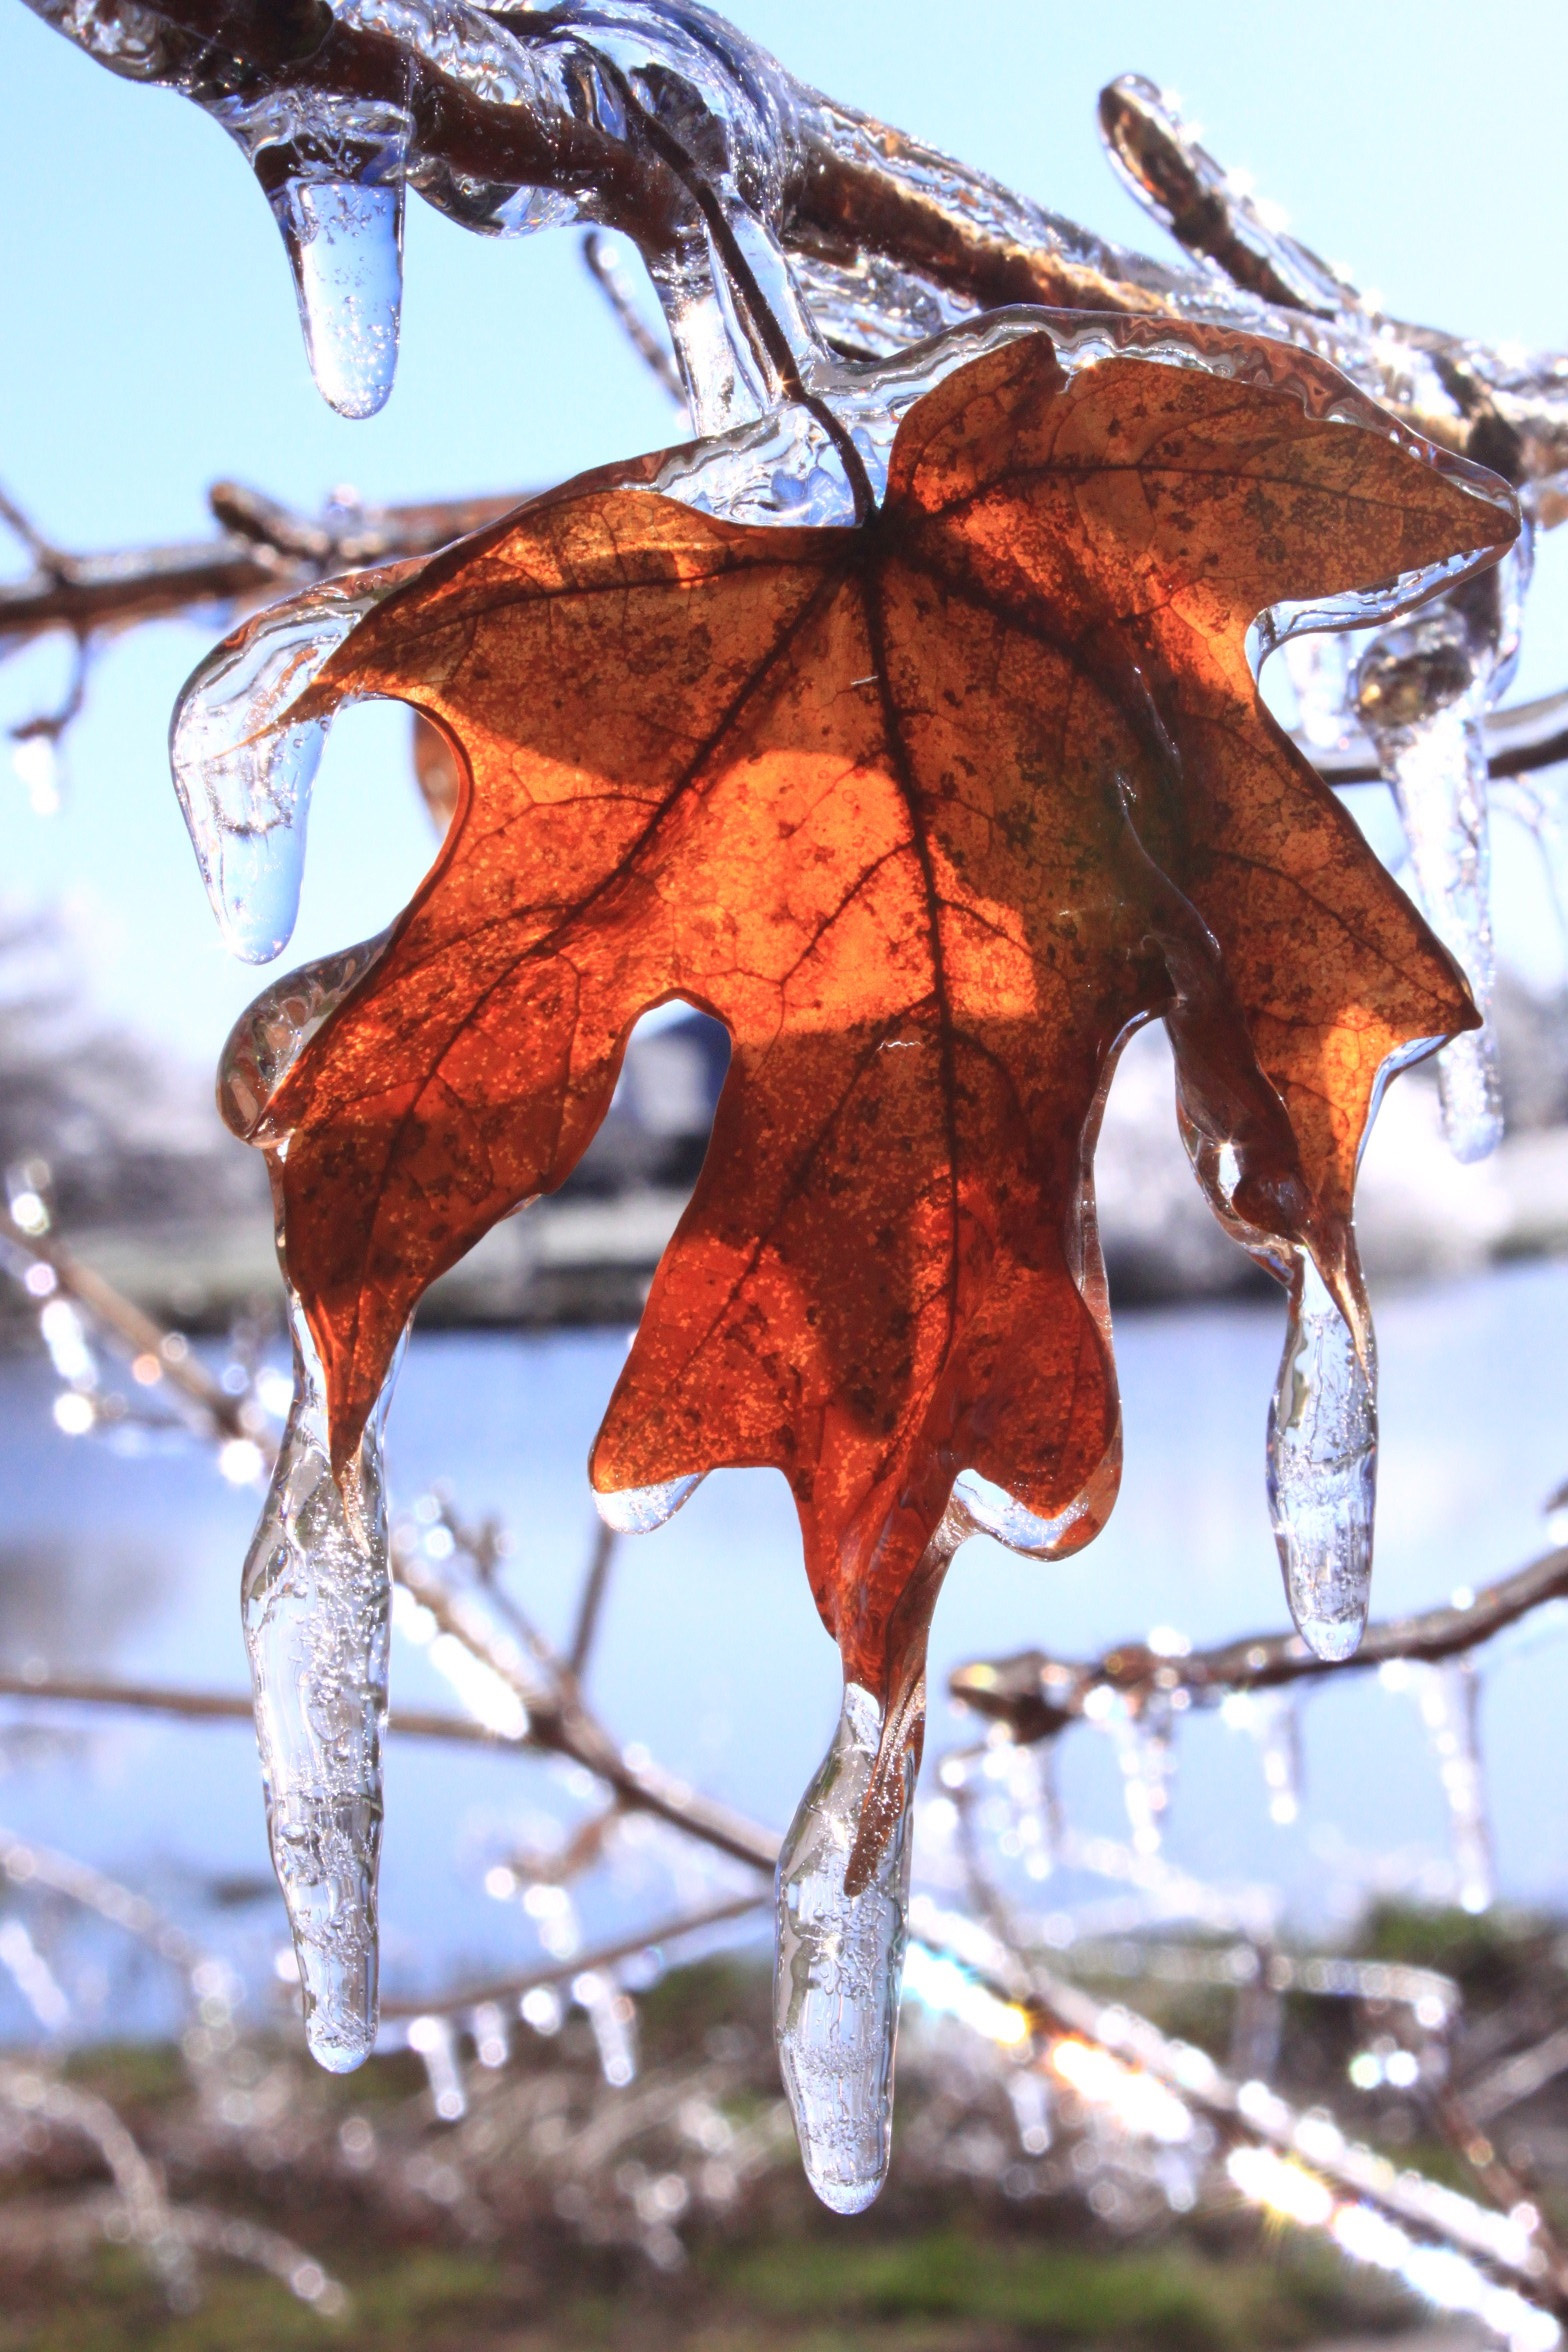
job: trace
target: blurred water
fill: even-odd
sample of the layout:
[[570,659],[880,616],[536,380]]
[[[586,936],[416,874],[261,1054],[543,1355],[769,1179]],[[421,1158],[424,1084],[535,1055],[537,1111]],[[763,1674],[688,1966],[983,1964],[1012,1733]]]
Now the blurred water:
[[[1287,1626],[1263,1490],[1263,1430],[1283,1323],[1272,1300],[1122,1316],[1118,1333],[1128,1461],[1121,1503],[1105,1536],[1071,1563],[1042,1569],[979,1539],[959,1554],[935,1619],[932,1690],[959,1660],[1039,1644],[1073,1655],[1171,1624],[1199,1643]],[[790,1499],[774,1474],[734,1473],[712,1478],[664,1530],[623,1543],[589,1688],[612,1729],[697,1785],[780,1827],[825,1749],[838,1708],[838,1666],[807,1594]],[[133,1678],[244,1689],[236,1585],[257,1498],[225,1488],[200,1450],[127,1458],[55,1430],[42,1365],[0,1363],[0,1655]],[[1516,1566],[1545,1547],[1541,1504],[1568,1468],[1562,1409],[1568,1266],[1534,1264],[1378,1301],[1384,1441],[1373,1615],[1424,1605]],[[255,1896],[206,1922],[264,1968],[284,1936],[267,1869],[254,1749],[245,1726],[195,1726],[0,1703],[0,1822],[156,1892],[187,1917],[200,1917],[214,1887]],[[1293,1829],[1270,1823],[1255,1744],[1210,1714],[1185,1723],[1166,1843],[1172,1858],[1218,1881],[1275,1881],[1300,1917],[1325,1917],[1359,1899],[1380,1856],[1390,1883],[1442,1892],[1449,1864],[1440,1788],[1414,1701],[1354,1675],[1315,1692],[1304,1709],[1307,1804]],[[593,1524],[583,1464],[625,1347],[624,1333],[444,1334],[414,1341],[391,1420],[393,1490],[405,1501],[439,1477],[468,1518],[495,1511],[511,1527],[513,1590],[549,1633],[565,1638]],[[511,1756],[392,1740],[383,1889],[384,1981],[389,1994],[532,1964],[539,1951],[531,1921],[483,1892],[485,1869],[522,1845],[538,1847],[582,1802],[557,1769]],[[1568,1605],[1526,1639],[1508,1638],[1485,1673],[1481,1715],[1502,1890],[1517,1900],[1568,1905],[1568,1811],[1559,1800],[1568,1735],[1558,1690]],[[634,1846],[584,1894],[586,1936],[668,1909],[672,1886],[652,1851]],[[1065,1742],[1062,1783],[1075,1825],[1123,1834],[1119,1771],[1108,1739],[1082,1727]],[[394,1706],[453,1704],[422,1653],[394,1644]],[[937,1696],[927,1757],[975,1731]],[[0,2033],[20,2030],[23,2014],[0,1984]]]

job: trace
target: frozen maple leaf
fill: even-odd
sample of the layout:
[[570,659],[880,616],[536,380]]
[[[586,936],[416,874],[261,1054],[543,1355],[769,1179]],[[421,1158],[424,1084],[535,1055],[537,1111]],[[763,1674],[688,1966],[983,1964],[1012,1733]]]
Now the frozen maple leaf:
[[739,527],[635,486],[570,485],[442,556],[356,626],[301,710],[367,694],[403,697],[447,733],[464,782],[438,861],[373,967],[306,1047],[269,1105],[260,1140],[288,1138],[280,1176],[286,1255],[325,1369],[335,1460],[349,1459],[420,1294],[500,1217],[568,1175],[607,1109],[632,1023],[677,996],[724,1021],[733,1053],[700,1183],[663,1260],[590,1462],[600,1492],[664,1487],[722,1465],[776,1465],[794,1489],[814,1593],[851,1676],[889,1703],[919,1667],[931,1584],[917,1573],[959,1472],[973,1468],[1044,1521],[1035,1549],[1071,1551],[1102,1524],[1117,1481],[1118,1411],[1090,1183],[1097,1115],[1121,1042],[1152,1015],[1170,1024],[1187,1139],[1225,1217],[1263,1253],[1307,1248],[1353,1319],[1352,1178],[1379,1076],[1392,1057],[1475,1024],[1460,973],[1260,702],[1246,639],[1265,607],[1384,585],[1461,555],[1490,561],[1516,528],[1506,490],[1402,434],[1327,368],[1267,343],[1210,338],[1226,373],[1121,354],[1066,375],[1043,329],[956,370],[903,420],[882,505],[855,528]]

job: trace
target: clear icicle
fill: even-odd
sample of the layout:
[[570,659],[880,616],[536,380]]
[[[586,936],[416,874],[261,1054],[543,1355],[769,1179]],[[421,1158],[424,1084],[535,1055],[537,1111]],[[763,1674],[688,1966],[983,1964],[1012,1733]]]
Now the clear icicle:
[[424,2065],[433,2111],[442,2122],[455,2123],[464,2118],[468,2104],[461,2071],[456,2033],[452,2021],[442,2013],[432,2013],[413,2018],[408,2027],[408,2046],[420,2057]]
[[287,944],[298,912],[310,792],[327,734],[327,719],[291,720],[288,713],[359,619],[420,565],[414,561],[320,583],[255,615],[218,644],[193,673],[177,702],[169,742],[174,781],[211,903],[230,951],[247,962],[269,962]]
[[1310,1651],[1334,1663],[1354,1655],[1365,1624],[1370,1587],[1377,1448],[1375,1368],[1369,1331],[1363,1357],[1337,1304],[1307,1253],[1297,1251],[1283,1355],[1272,1407],[1267,1450],[1267,1481],[1271,1514],[1291,1615]]
[[1250,1724],[1258,1743],[1271,1820],[1278,1826],[1291,1826],[1299,1818],[1301,1799],[1300,1770],[1300,1725],[1295,1696],[1286,1690],[1250,1694]]
[[777,1949],[774,2008],[779,2059],[807,2177],[818,2197],[834,2211],[855,2214],[871,2204],[884,2182],[890,2157],[894,2056],[905,1939],[911,1848],[907,1802],[885,1845],[870,1884],[858,1897],[846,1896],[844,1881],[878,1751],[883,1714],[872,1694],[851,1682],[830,1751],[804,1795],[781,1852],[777,1880]]
[[1495,972],[1490,910],[1490,851],[1487,800],[1488,771],[1480,715],[1453,706],[1379,744],[1380,759],[1393,789],[1422,903],[1434,928],[1463,967],[1487,1026],[1452,1039],[1438,1058],[1438,1075],[1445,1134],[1456,1157],[1466,1163],[1487,1156],[1502,1138],[1503,1124],[1495,1035],[1491,1022]]
[[1471,1657],[1462,1657],[1418,1669],[1417,1691],[1423,1720],[1438,1764],[1448,1812],[1460,1907],[1473,1914],[1485,1911],[1493,1900],[1494,1870],[1477,1725],[1478,1682]]
[[1533,565],[1529,528],[1502,563],[1371,641],[1355,675],[1356,706],[1396,800],[1422,905],[1433,928],[1465,971],[1485,1026],[1450,1041],[1437,1061],[1445,1131],[1455,1157],[1468,1162],[1487,1156],[1502,1139],[1503,1119],[1492,1008],[1495,977],[1490,901],[1489,772],[1484,729],[1485,712],[1506,688],[1517,664],[1521,609]]
[[572,1981],[572,1996],[588,2017],[605,2083],[612,2088],[626,2088],[635,2080],[638,2066],[637,2016],[634,2002],[602,1971],[585,1971]]
[[242,1620],[250,1663],[272,1859],[289,1915],[304,1996],[306,2035],[313,2056],[331,2072],[349,2072],[367,2057],[375,2039],[377,1988],[377,1881],[382,1824],[381,1740],[386,1716],[390,1588],[380,1433],[391,1380],[358,1452],[339,1484],[331,1471],[322,1370],[297,1300],[291,1303],[297,1388],[267,1501],[243,1571]]
[[280,229],[292,272],[307,354],[316,386],[340,415],[358,420],[376,414],[391,394],[397,358],[401,301],[404,183],[413,121],[402,107],[284,88],[256,100],[229,100],[212,110],[248,155]]
[[1123,1776],[1123,1794],[1135,1851],[1142,1855],[1158,1854],[1174,1771],[1173,1724],[1169,1703],[1161,1694],[1133,1708],[1119,1694],[1108,1718]]

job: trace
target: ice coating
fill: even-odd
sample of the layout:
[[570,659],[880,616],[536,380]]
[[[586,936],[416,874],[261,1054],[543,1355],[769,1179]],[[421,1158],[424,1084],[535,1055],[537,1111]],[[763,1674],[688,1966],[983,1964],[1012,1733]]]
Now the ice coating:
[[1077,1498],[1064,1511],[1048,1521],[1035,1514],[1004,1489],[972,1470],[965,1470],[954,1483],[953,1500],[976,1530],[989,1534],[1017,1553],[1052,1559],[1075,1547],[1074,1535],[1095,1517],[1087,1498]]
[[[819,2198],[834,2211],[850,2215],[868,2207],[883,2186],[890,2158],[894,2060],[911,1859],[909,1789],[865,1891],[847,1896],[844,1881],[880,1746],[883,1713],[870,1692],[850,1682],[830,1749],[803,1797],[781,1850],[776,1885],[775,2033],[781,2069],[807,2177]],[[913,1764],[907,1753],[900,1768],[912,1783]]]
[[270,962],[288,942],[296,919],[303,872],[310,793],[328,731],[327,718],[296,720],[287,715],[359,618],[420,565],[416,562],[384,566],[313,585],[251,617],[207,655],[180,693],[171,727],[170,756],[174,780],[208,896],[230,951],[246,962]]
[[[378,1866],[383,1815],[381,1741],[386,1716],[391,1583],[381,1444],[390,1379],[353,1462],[338,1481],[332,1474],[322,1371],[299,1301],[289,1289],[295,1391],[266,1502],[241,1575],[242,1622],[250,1667],[271,1854],[291,1924],[311,2052],[330,2072],[351,2071],[370,2053],[376,2032]],[[269,1100],[310,1037],[375,961],[386,941],[379,937],[281,978],[253,1003],[231,1034],[219,1066],[219,1105],[233,1132],[281,1154],[288,1139],[266,1127]]]
[[1481,1913],[1492,1904],[1494,1888],[1494,1867],[1477,1722],[1478,1683],[1472,1655],[1466,1654],[1436,1664],[1417,1667],[1417,1694],[1424,1723],[1439,1770],[1449,1816],[1451,1846],[1457,1881],[1457,1901],[1466,1912]]
[[1503,1121],[1495,1036],[1490,1020],[1495,977],[1490,907],[1490,857],[1487,794],[1488,771],[1479,715],[1451,705],[1410,726],[1376,736],[1381,763],[1394,793],[1421,902],[1435,929],[1463,967],[1486,1026],[1451,1040],[1438,1058],[1438,1075],[1445,1135],[1457,1159],[1467,1163],[1486,1157],[1502,1139]]
[[1364,652],[1355,679],[1356,707],[1396,801],[1420,901],[1434,929],[1464,970],[1485,1026],[1452,1039],[1439,1056],[1438,1071],[1445,1132],[1456,1158],[1468,1163],[1487,1156],[1503,1138],[1503,1114],[1491,1013],[1495,976],[1490,900],[1489,771],[1484,729],[1485,712],[1508,685],[1517,661],[1520,608],[1532,565],[1528,532],[1504,562],[1403,625],[1384,631]]
[[284,89],[253,100],[228,99],[211,109],[245,152],[268,198],[288,256],[309,363],[317,386],[337,413],[354,420],[376,414],[391,394],[397,359],[402,287],[404,177],[413,122],[401,107]]
[[594,1503],[603,1523],[618,1533],[631,1534],[650,1532],[666,1523],[684,1503],[701,1482],[701,1473],[684,1477],[655,1486],[594,1494]]
[[1292,1619],[1313,1656],[1338,1663],[1355,1654],[1365,1625],[1370,1589],[1377,1450],[1375,1356],[1369,1328],[1359,1341],[1308,1254],[1298,1250],[1294,1258],[1284,1350],[1272,1405],[1267,1446],[1267,1479],[1270,1510]]
[[361,2064],[375,2043],[377,2010],[377,1883],[383,1816],[381,1746],[386,1716],[391,1584],[380,1435],[389,1386],[355,1457],[338,1480],[332,1473],[323,1379],[315,1350],[296,1300],[292,1310],[296,1391],[266,1503],[242,1573],[242,1620],[250,1667],[271,1854],[293,1932],[309,2049],[323,2068],[342,2074]]
[[[724,431],[724,444],[682,454],[658,486],[737,521],[850,522],[857,492],[820,410],[830,408],[878,488],[897,419],[923,390],[1001,336],[1038,331],[1038,313],[1020,313],[857,376],[833,359],[773,229],[787,109],[776,67],[698,10],[628,6],[552,11],[552,29],[589,31],[645,106],[681,125],[723,131],[702,150],[734,239],[787,342],[799,376],[790,394],[707,221],[656,272],[699,431]],[[780,1877],[780,2050],[809,2172],[820,2194],[842,2211],[868,2204],[885,2172],[909,1826],[901,1803],[864,1892],[847,1893],[883,1724],[874,1698],[852,1684],[837,1739],[792,1831]],[[286,94],[231,109],[285,234],[318,383],[344,414],[371,414],[391,385],[407,118],[387,107],[378,123]],[[253,679],[216,678],[193,718],[190,770],[206,772],[186,800],[209,888],[240,951],[263,959],[281,948],[293,919],[307,793],[322,735],[286,715],[343,631],[269,638]],[[1339,1459],[1325,1440],[1338,1394],[1327,1321],[1303,1320],[1299,1282],[1286,1373],[1305,1399],[1304,1434],[1281,1405],[1274,1434],[1283,1466],[1275,1508],[1297,1599],[1331,1644],[1341,1631],[1323,1596],[1370,1534],[1342,1511],[1326,1550],[1313,1517],[1330,1508]],[[377,1608],[361,1464],[332,1489],[315,1404],[320,1372],[304,1360],[286,1460],[317,1502],[317,1607],[363,1609],[372,1648]],[[342,0],[344,21],[391,33],[448,71],[470,51],[481,20],[440,0]],[[373,1767],[326,1786],[302,1733],[286,1721],[281,1740],[301,1753],[300,1786],[354,1818],[337,1847],[369,1888],[364,1945],[374,1977],[374,1840],[381,1817]],[[325,1014],[309,991],[273,1001],[273,1013],[224,1078],[235,1120],[253,1131],[265,1118],[266,1066],[293,1053]],[[419,158],[422,191],[473,226],[505,232],[542,224],[560,199],[460,178]],[[1098,322],[1058,338],[1067,373],[1122,348],[1179,366],[1224,365],[1177,326]],[[974,1522],[1027,1552],[1064,1549],[1075,1518],[1045,1522],[972,1474],[961,1497]],[[320,1836],[295,1916],[303,1973],[312,1932],[318,1975],[346,2025],[321,2028],[331,2051],[353,2049],[353,2008],[308,1889],[330,1885]],[[684,1480],[601,1499],[609,1523],[635,1530],[661,1524],[697,1483]],[[897,345],[916,316],[938,328],[962,313],[884,278],[859,305],[857,332],[878,299],[897,310]],[[320,1654],[322,1705],[341,1714],[357,1657],[328,1627]],[[1157,1726],[1138,1723],[1128,1793],[1157,1777]],[[889,171],[935,188],[942,160],[888,147]],[[284,1626],[274,1676],[298,1679],[309,1638]],[[615,78],[585,83],[584,111],[616,116]],[[870,130],[841,116],[842,153],[852,155]],[[520,79],[483,96],[515,104],[534,94]],[[280,1544],[288,1551],[288,1504],[274,1492]],[[491,23],[494,50],[527,54]],[[992,190],[992,218],[1008,218],[1006,192]],[[1157,1802],[1144,1806],[1150,1843],[1158,1839]]]
[[266,1123],[270,1101],[309,1040],[380,956],[391,934],[386,931],[339,953],[313,961],[278,979],[251,1003],[232,1031],[220,1059],[217,1090],[220,1112],[239,1139],[274,1148],[287,1140]]

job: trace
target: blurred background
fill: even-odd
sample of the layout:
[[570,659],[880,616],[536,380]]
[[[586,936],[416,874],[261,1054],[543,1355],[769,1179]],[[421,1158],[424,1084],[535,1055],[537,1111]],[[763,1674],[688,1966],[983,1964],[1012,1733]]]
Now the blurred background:
[[[56,745],[0,743],[0,1146],[16,1227],[87,1270],[84,1294],[17,1245],[0,1273],[0,2088],[0,2256],[10,2273],[0,2344],[959,2344],[1298,2341],[1431,2325],[1427,2305],[1243,2210],[1189,2219],[1172,2183],[1037,2119],[961,2053],[938,1997],[909,2005],[905,2142],[887,2204],[857,2238],[814,2214],[795,2177],[766,2034],[767,1916],[747,1865],[613,1808],[581,1766],[438,1727],[505,1728],[506,1692],[454,1666],[434,1616],[399,1604],[393,1710],[438,1723],[389,1747],[381,2055],[351,2084],[306,2074],[248,1723],[163,1702],[246,1692],[236,1588],[287,1369],[263,1167],[216,1119],[211,1070],[258,977],[222,950],[167,776],[169,710],[222,621],[216,610],[134,629],[94,650],[81,711]],[[496,245],[410,203],[400,377],[381,416],[346,424],[311,386],[276,228],[228,140],[180,97],[115,81],[14,0],[0,1],[0,485],[45,539],[87,553],[202,538],[209,485],[234,479],[296,510],[527,490],[681,436],[681,417],[619,332],[570,229]],[[1279,1951],[1428,1969],[1472,1993],[1503,2057],[1568,2029],[1561,1600],[1491,1646],[1470,1685],[1491,1861],[1479,1886],[1475,1815],[1455,1798],[1453,1725],[1415,1672],[1349,1676],[1286,1715],[1229,1703],[1180,1725],[1179,1772],[1113,1723],[1082,1722],[1052,1747],[1052,1785],[992,1780],[1057,1955],[1101,1996],[1166,1948],[1200,1956],[1139,1994],[1142,2011],[1249,2069],[1247,2033],[1294,2033],[1299,2096],[1352,2094],[1358,2129],[1395,2151],[1431,2141],[1400,2003],[1361,1980],[1328,2021],[1274,1989],[1274,2027],[1237,2015]],[[406,1551],[570,1654],[596,1567],[585,1687],[618,1748],[777,1832],[822,1754],[839,1704],[838,1661],[812,1610],[785,1487],[764,1473],[714,1476],[665,1530],[606,1551],[583,1464],[649,1278],[699,1164],[725,1057],[714,1025],[680,1012],[643,1025],[603,1134],[564,1194],[500,1228],[422,1309],[389,1427],[392,1490]],[[1213,147],[1399,315],[1522,346],[1568,346],[1558,249],[1568,158],[1538,116],[1568,74],[1568,25],[1551,6],[1389,8],[928,6],[739,0],[730,14],[798,74],[1129,245],[1156,242],[1102,161],[1093,102],[1110,76],[1134,69],[1178,91]],[[1447,1155],[1425,1073],[1393,1090],[1367,1156],[1360,1222],[1381,1341],[1383,1436],[1374,1615],[1432,1609],[1541,1555],[1562,1481],[1568,1226],[1568,967],[1538,844],[1504,816],[1494,832],[1507,1142],[1476,1167]],[[1099,1169],[1127,1421],[1127,1479],[1108,1532],[1073,1562],[1041,1569],[979,1538],[958,1559],[935,1619],[929,1757],[982,1751],[987,1723],[945,1695],[953,1669],[1032,1648],[1090,1660],[1121,1641],[1179,1650],[1288,1631],[1263,1489],[1263,1440],[1282,1306],[1206,1216],[1176,1140],[1162,1040],[1130,1050],[1112,1093]],[[434,849],[401,707],[346,714],[323,766],[294,962],[369,936],[402,907]],[[1568,547],[1542,539],[1517,697],[1568,681]],[[0,729],[60,705],[71,646],[41,639],[0,664]],[[933,1761],[922,1860],[934,1901],[961,1884],[963,1817]],[[1515,2170],[1544,2199],[1568,2168],[1548,2065]],[[1398,853],[1383,787],[1346,795],[1380,851]],[[158,2201],[183,2185],[212,2221],[172,2234]],[[108,2149],[116,2119],[153,2153],[149,2183]]]

